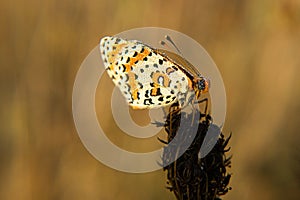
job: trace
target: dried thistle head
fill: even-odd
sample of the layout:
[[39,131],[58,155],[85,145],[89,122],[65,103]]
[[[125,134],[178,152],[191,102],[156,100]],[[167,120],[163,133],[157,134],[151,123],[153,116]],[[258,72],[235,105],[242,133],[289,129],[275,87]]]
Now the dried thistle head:
[[[231,175],[227,173],[227,168],[230,167],[231,161],[231,157],[226,157],[225,153],[229,151],[230,148],[226,149],[226,148],[231,136],[225,139],[223,134],[221,133],[216,144],[210,152],[205,157],[201,158],[198,156],[201,146],[208,131],[209,126],[216,126],[211,123],[211,117],[208,115],[200,113],[202,120],[200,121],[193,121],[193,113],[184,113],[179,109],[175,109],[168,114],[164,127],[168,135],[168,141],[165,143],[170,143],[174,137],[179,138],[177,144],[175,143],[173,150],[165,149],[163,156],[163,162],[170,160],[172,158],[176,157],[175,161],[163,169],[167,171],[167,188],[174,193],[178,200],[194,200],[198,199],[205,200],[215,200],[220,199],[220,196],[224,195],[231,189],[228,185],[231,177]],[[182,142],[186,140],[191,127],[196,126],[198,127],[196,135],[192,143],[186,151],[178,159],[176,152],[178,152],[181,147]],[[182,121],[193,122],[189,125],[184,124],[184,131],[178,131]],[[181,120],[182,116],[186,119]]]

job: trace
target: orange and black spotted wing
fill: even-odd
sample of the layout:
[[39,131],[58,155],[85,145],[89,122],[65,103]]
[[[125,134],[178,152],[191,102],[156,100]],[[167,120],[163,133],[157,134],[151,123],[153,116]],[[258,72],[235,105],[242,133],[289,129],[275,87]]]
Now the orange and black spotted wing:
[[106,71],[118,88],[119,88],[129,105],[136,109],[155,108],[170,105],[180,98],[190,89],[191,81],[189,77],[182,71],[178,65],[164,55],[159,53],[154,49],[136,40],[126,40],[116,37],[103,37],[100,42],[100,50]]

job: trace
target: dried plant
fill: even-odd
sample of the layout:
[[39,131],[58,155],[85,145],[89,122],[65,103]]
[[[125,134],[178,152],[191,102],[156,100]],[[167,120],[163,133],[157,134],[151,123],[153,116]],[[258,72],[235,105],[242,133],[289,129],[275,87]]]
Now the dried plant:
[[[231,149],[226,147],[230,139],[231,135],[226,139],[222,133],[218,136],[217,142],[211,151],[204,157],[199,159],[198,156],[200,148],[207,133],[209,126],[213,126],[211,118],[209,115],[205,115],[201,113],[201,121],[193,121],[193,113],[188,114],[178,109],[173,110],[168,115],[164,126],[168,136],[168,140],[162,142],[169,144],[176,135],[175,145],[172,145],[172,150],[165,148],[163,155],[163,163],[174,157],[178,158],[171,164],[164,167],[167,172],[167,188],[174,193],[178,200],[217,200],[231,189],[228,185],[231,177],[227,170],[231,163],[231,157],[226,157],[225,153]],[[175,157],[182,145],[187,138],[191,127],[198,126],[198,129],[196,135],[188,149],[179,158]],[[194,122],[188,126],[184,124],[185,127],[183,131],[178,131],[182,121]],[[186,119],[181,120],[182,116]]]

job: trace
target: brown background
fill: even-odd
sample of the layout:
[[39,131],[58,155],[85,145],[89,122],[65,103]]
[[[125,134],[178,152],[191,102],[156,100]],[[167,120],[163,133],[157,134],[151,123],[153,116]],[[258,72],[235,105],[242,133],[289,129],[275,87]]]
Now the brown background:
[[106,35],[112,35],[131,28],[147,26],[158,26],[172,29],[185,33],[203,45],[217,64],[225,82],[228,104],[228,111],[224,131],[227,136],[231,131],[234,135],[231,141],[233,160],[231,171],[233,175],[231,182],[233,189],[224,199],[298,199],[300,192],[300,149],[299,145],[300,83],[299,75],[300,59],[300,1],[294,0],[228,0],[192,1],[176,0],[130,1],[126,0],[110,1],[49,0],[45,1],[32,0],[26,1],[17,0],[13,1],[1,1],[0,6],[1,39],[0,58],[1,71],[0,158],[0,199],[145,199],[175,199],[165,188],[165,175],[162,170],[145,174],[128,174],[115,171],[105,166],[93,158],[83,146],[76,132],[72,117],[71,102],[72,88],[76,73],[81,63],[86,56],[97,44],[100,38]]

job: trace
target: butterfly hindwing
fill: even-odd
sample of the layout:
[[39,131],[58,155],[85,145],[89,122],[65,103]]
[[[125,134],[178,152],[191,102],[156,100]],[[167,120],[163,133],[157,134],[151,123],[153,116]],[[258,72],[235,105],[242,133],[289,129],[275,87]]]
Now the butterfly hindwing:
[[100,43],[100,49],[105,68],[108,74],[116,85],[118,86],[126,100],[133,108],[137,109],[152,108],[164,106],[174,103],[177,99],[178,95],[188,91],[189,79],[173,62],[163,55],[159,53],[154,49],[135,40],[125,40],[115,37],[104,37]]

